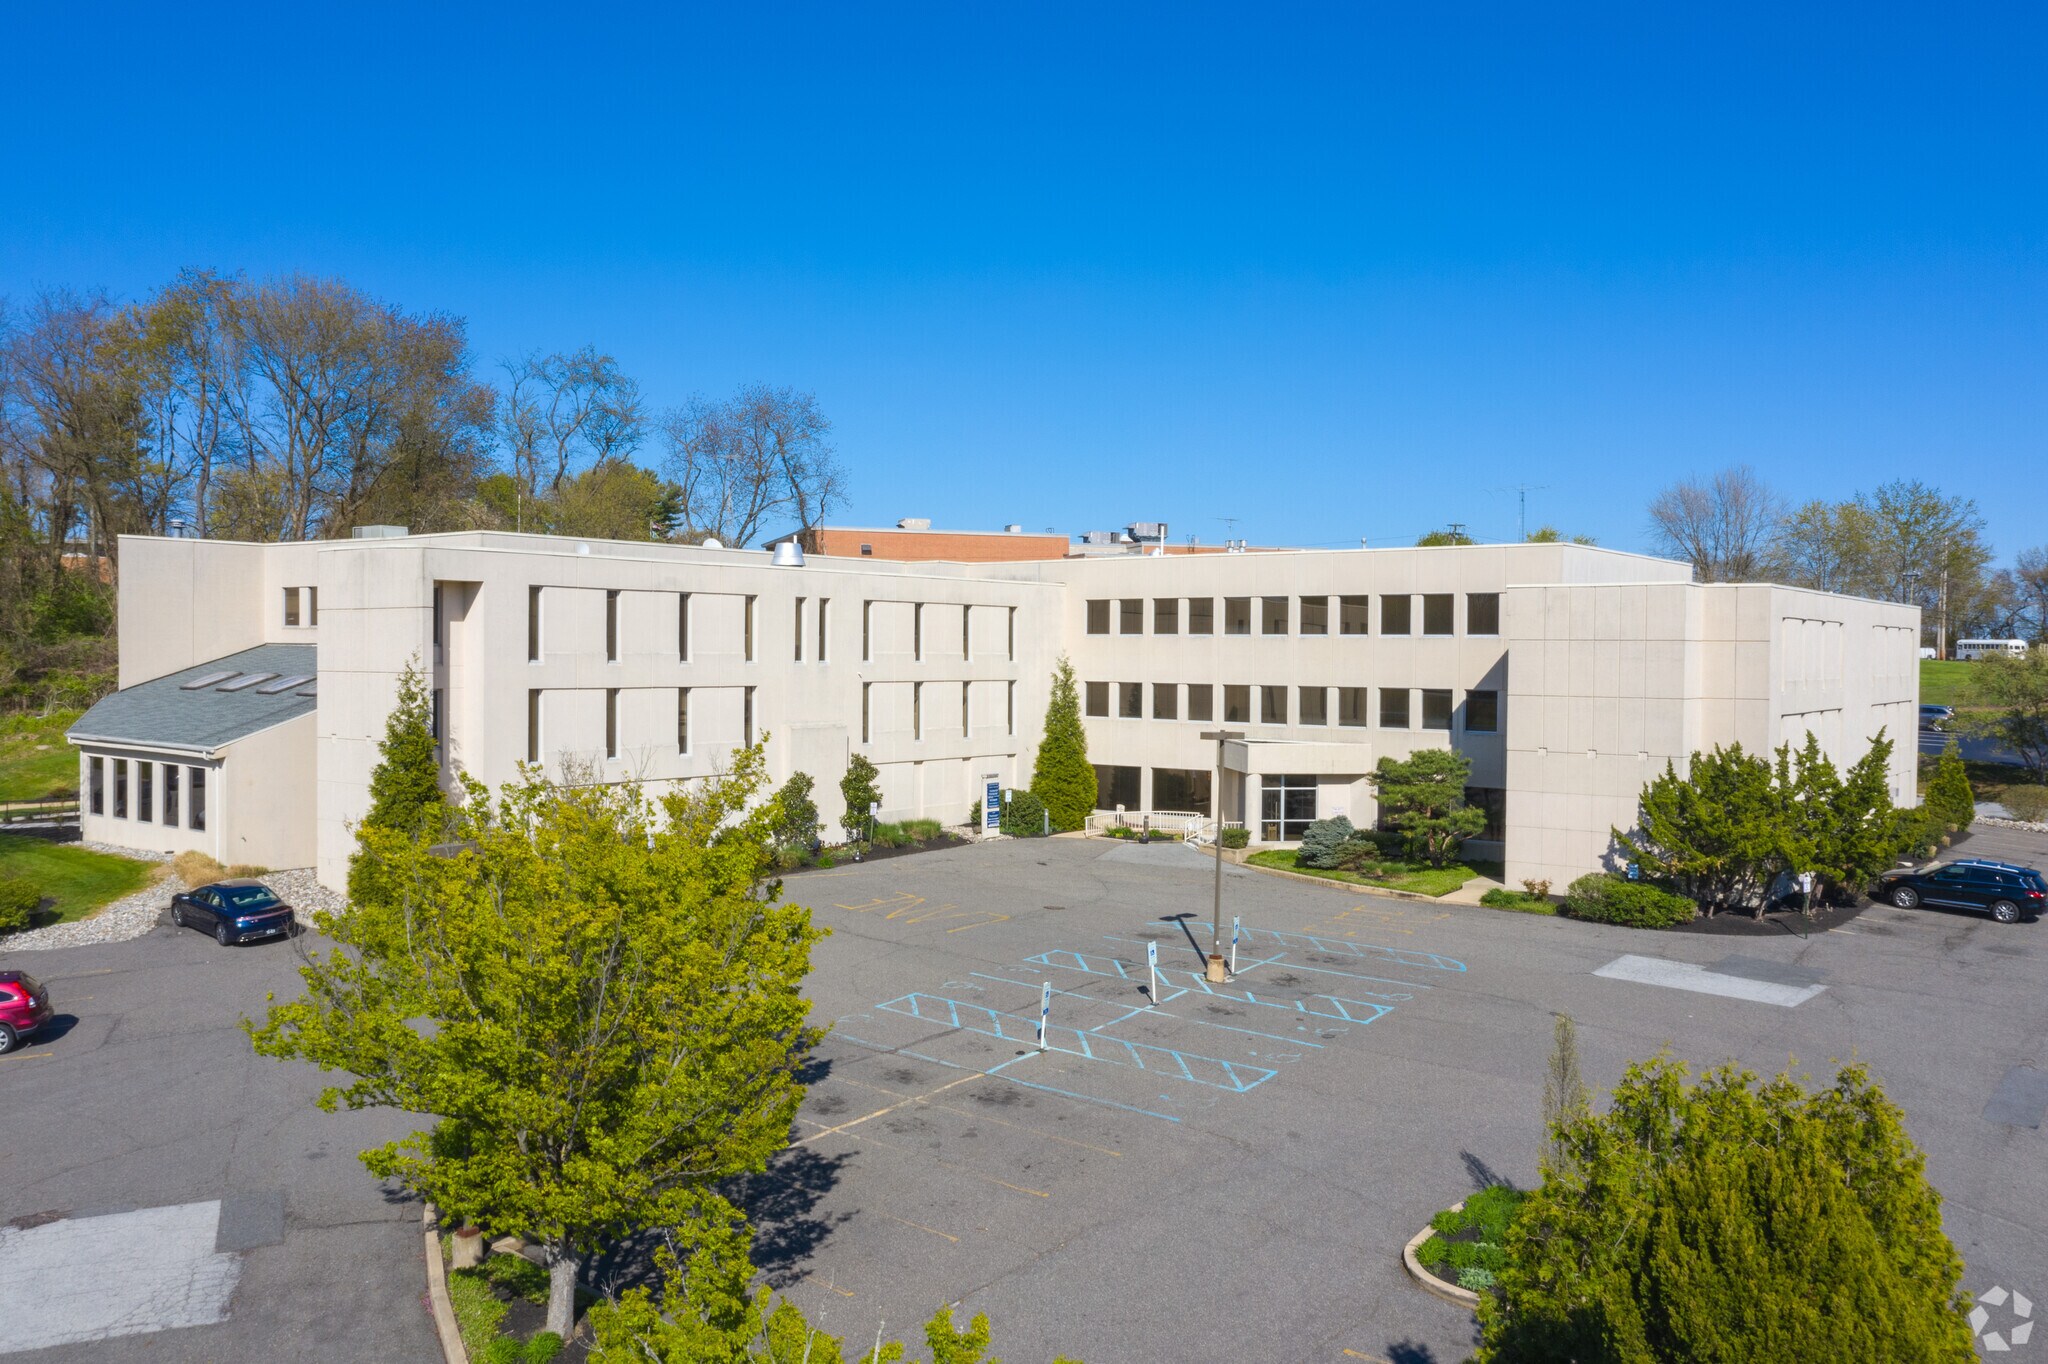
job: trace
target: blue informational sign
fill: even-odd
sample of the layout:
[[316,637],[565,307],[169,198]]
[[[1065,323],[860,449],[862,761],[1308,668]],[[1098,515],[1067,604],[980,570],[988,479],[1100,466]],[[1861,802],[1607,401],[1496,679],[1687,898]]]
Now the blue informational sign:
[[984,805],[984,831],[993,831],[999,829],[1001,817],[1001,788],[999,779],[991,778],[986,781]]
[[1631,882],[1635,882],[1640,880],[1640,868],[1637,862],[1632,861],[1627,864],[1626,875],[1627,880]]

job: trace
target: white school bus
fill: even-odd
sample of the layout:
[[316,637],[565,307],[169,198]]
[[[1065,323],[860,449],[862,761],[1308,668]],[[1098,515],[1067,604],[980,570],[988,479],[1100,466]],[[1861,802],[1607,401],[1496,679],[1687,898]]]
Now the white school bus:
[[2018,639],[1964,639],[1956,642],[1956,658],[1961,661],[1974,661],[1993,654],[2002,654],[2015,657],[2024,657],[2029,647],[2026,641]]

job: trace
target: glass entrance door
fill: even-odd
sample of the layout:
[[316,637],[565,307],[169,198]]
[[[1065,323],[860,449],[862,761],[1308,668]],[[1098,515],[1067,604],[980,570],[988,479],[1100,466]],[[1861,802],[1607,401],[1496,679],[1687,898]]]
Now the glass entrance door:
[[1267,775],[1262,778],[1261,842],[1297,842],[1316,817],[1316,778],[1312,775]]

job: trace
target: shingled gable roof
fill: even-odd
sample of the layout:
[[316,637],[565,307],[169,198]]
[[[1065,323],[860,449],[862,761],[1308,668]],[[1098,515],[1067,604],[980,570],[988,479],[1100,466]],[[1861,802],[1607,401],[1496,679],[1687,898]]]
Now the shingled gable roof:
[[[114,744],[205,753],[315,710],[316,646],[267,644],[198,665],[115,692],[92,706],[66,733],[73,743]],[[275,675],[270,680],[228,691],[219,690],[241,677],[264,673]],[[292,678],[306,679],[278,692],[264,694],[263,687]],[[185,685],[218,674],[231,674],[197,689]]]

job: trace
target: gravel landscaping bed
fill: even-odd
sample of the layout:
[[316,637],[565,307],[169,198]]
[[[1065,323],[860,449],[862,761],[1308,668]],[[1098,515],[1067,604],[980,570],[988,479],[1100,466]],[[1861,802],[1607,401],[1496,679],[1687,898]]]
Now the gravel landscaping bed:
[[[15,934],[0,940],[0,952],[30,951],[126,941],[142,936],[165,919],[172,895],[184,885],[167,873],[148,888],[111,903],[90,917]],[[338,910],[346,904],[342,896],[320,885],[310,868],[268,873],[260,879],[288,903],[304,913],[316,909]],[[81,842],[77,846],[160,863],[169,862],[168,855],[139,854],[134,851]]]

